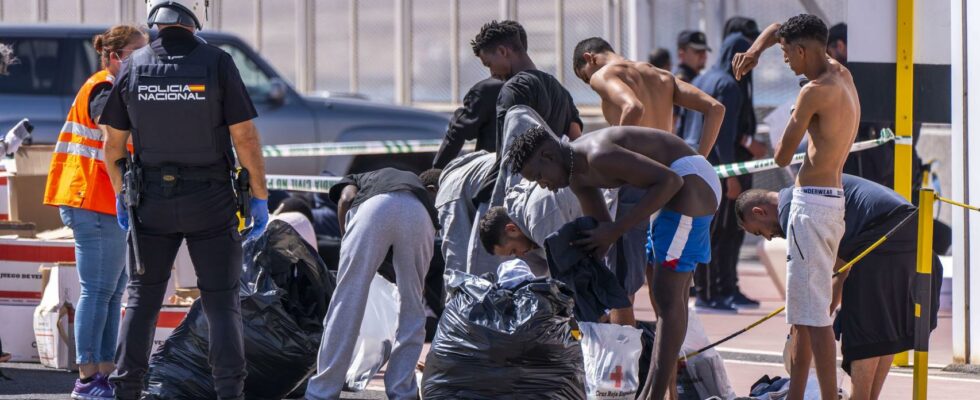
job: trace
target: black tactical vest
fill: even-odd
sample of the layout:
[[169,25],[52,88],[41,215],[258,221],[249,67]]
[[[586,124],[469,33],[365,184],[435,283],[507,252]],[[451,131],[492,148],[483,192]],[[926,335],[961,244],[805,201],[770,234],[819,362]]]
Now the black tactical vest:
[[132,125],[132,132],[135,155],[143,165],[150,166],[170,165],[185,166],[207,166],[222,164],[230,166],[231,147],[230,130],[223,120],[221,90],[218,75],[218,62],[223,50],[201,42],[193,51],[183,56],[168,56],[161,46],[148,45],[134,52],[130,58],[129,79],[125,100]]

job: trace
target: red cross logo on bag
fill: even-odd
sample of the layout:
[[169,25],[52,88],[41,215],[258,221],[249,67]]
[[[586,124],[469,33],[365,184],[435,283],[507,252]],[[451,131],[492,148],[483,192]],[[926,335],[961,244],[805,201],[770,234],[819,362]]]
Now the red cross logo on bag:
[[616,366],[614,371],[609,375],[609,379],[614,380],[615,382],[615,386],[616,388],[620,388],[622,383],[622,379],[624,378],[622,371],[622,367],[620,366]]

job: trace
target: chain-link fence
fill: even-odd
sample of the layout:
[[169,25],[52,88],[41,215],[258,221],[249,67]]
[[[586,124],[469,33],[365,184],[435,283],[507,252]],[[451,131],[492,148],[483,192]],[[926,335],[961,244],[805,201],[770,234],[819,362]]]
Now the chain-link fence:
[[[704,30],[712,47],[720,46],[723,22],[736,14],[756,19],[761,27],[802,12],[818,13],[830,24],[845,21],[847,0],[754,1],[750,0],[212,0],[206,28],[234,33],[256,48],[283,76],[303,92],[358,92],[376,100],[419,105],[444,110],[455,106],[472,84],[487,77],[489,72],[472,53],[469,42],[484,23],[494,19],[513,18],[523,23],[529,35],[529,52],[537,67],[559,78],[584,110],[598,103],[598,97],[574,75],[570,57],[577,41],[593,36],[605,37],[620,52],[643,60],[649,51],[662,46],[670,51],[676,66],[676,36],[682,29]],[[142,22],[145,9],[141,0],[0,0],[0,21],[18,23],[101,24]],[[783,65],[778,49],[765,53],[755,73],[756,106],[770,107],[790,101],[799,89],[791,71]],[[713,52],[709,57],[708,66],[717,62]]]

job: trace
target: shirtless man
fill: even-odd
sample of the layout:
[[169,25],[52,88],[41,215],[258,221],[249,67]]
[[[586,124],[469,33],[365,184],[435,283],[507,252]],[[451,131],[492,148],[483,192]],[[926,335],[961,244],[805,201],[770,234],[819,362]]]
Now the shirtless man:
[[674,105],[700,112],[706,116],[698,153],[707,157],[715,142],[725,114],[725,107],[719,102],[691,84],[681,80],[669,72],[655,67],[648,63],[631,61],[615,53],[609,43],[597,36],[579,42],[574,50],[573,61],[574,73],[600,95],[602,113],[608,124],[616,126],[639,126],[658,129],[669,132],[673,129],[672,114]]
[[[781,45],[785,60],[794,73],[804,75],[809,81],[801,90],[781,141],[776,146],[775,161],[780,166],[788,166],[806,131],[811,135],[803,165],[797,177],[788,222],[787,322],[795,326],[800,334],[798,348],[810,347],[815,361],[822,399],[837,399],[836,372],[836,348],[829,309],[832,297],[832,275],[840,240],[844,232],[844,217],[845,201],[842,186],[842,168],[856,134],[860,118],[860,105],[850,71],[826,54],[828,28],[817,16],[803,14],[791,18],[784,24],[774,24],[766,28],[748,51],[736,55],[732,62],[737,80],[757,65],[761,52],[777,43]],[[799,351],[790,378],[805,381],[810,359],[806,352]],[[791,386],[789,399],[803,399],[803,385]]]
[[[725,107],[718,101],[694,86],[677,78],[669,72],[655,67],[648,63],[630,61],[615,53],[609,43],[597,36],[580,41],[573,51],[573,66],[575,74],[600,95],[603,116],[611,126],[641,126],[671,132],[674,105],[701,112],[706,118],[697,151],[703,156],[707,156],[716,141],[725,113]],[[609,256],[609,264],[630,297],[643,286],[646,266],[646,249],[648,222],[643,221],[625,233]],[[629,186],[619,189],[615,218],[619,219],[629,213],[643,195],[645,190]],[[635,322],[632,308],[623,310],[612,310],[611,322],[633,326]]]
[[[574,142],[563,142],[543,128],[532,128],[515,139],[508,148],[507,160],[512,171],[519,171],[523,177],[553,191],[569,186],[578,199],[584,214],[599,220],[598,228],[585,232],[583,239],[572,242],[601,257],[615,241],[633,227],[648,220],[652,214],[661,210],[651,229],[653,254],[650,262],[655,264],[651,286],[651,298],[659,314],[656,338],[656,358],[640,398],[662,400],[676,374],[676,360],[686,333],[688,296],[691,279],[697,263],[707,262],[710,256],[709,228],[721,196],[720,182],[712,166],[677,136],[661,130],[631,126],[620,126],[599,130],[583,136]],[[600,190],[620,187],[628,185],[644,190],[642,196],[630,212],[613,222]]]

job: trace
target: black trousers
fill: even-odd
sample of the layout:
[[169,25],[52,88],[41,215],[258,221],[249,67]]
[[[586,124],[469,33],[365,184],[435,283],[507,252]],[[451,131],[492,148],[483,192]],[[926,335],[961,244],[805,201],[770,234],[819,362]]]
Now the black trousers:
[[[738,225],[735,209],[735,200],[728,199],[724,194],[726,186],[723,179],[722,184],[723,193],[719,207],[711,226],[711,260],[709,264],[701,264],[695,273],[695,286],[697,294],[702,300],[709,300],[720,299],[734,294],[738,287],[737,267],[740,249],[745,235],[744,231]],[[743,191],[751,189],[752,180],[750,175],[738,176]]]
[[[116,357],[117,370],[110,379],[116,388],[116,397],[122,399],[135,399],[139,397],[147,370],[157,320],[177,252],[182,240],[186,240],[198,280],[202,303],[209,325],[209,356],[216,392],[221,399],[241,399],[246,374],[239,297],[239,284],[242,262],[241,237],[237,231],[236,205],[230,182],[206,181],[180,181],[172,191],[166,193],[158,182],[146,183],[142,203],[136,211],[136,226],[145,274],[137,275],[131,272],[125,316],[122,322]],[[133,256],[130,251],[130,265],[135,265]]]

